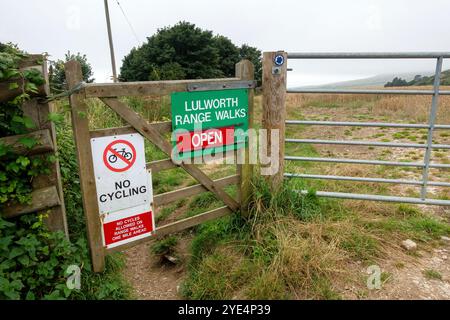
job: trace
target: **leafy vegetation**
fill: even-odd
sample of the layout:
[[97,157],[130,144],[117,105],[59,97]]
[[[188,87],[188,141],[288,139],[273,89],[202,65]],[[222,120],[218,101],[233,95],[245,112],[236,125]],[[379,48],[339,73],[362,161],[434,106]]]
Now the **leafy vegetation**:
[[10,222],[0,218],[0,299],[54,299],[69,298],[74,292],[66,286],[67,266],[83,264],[89,266],[88,254],[85,241],[81,238],[73,244],[68,241],[62,232],[48,232],[43,223],[43,215],[26,215],[18,219]]
[[83,81],[90,83],[94,81],[92,67],[88,61],[86,55],[82,55],[81,53],[73,54],[68,51],[65,55],[64,60],[59,59],[59,60],[51,62],[49,68],[49,79],[51,90],[56,92],[62,91],[66,89],[66,83],[64,65],[67,62],[71,60],[75,60],[79,62],[81,66],[83,78]]
[[159,29],[155,35],[147,38],[147,42],[138,48],[133,48],[128,55],[124,58],[120,73],[120,81],[136,81],[182,79],[193,79],[227,77],[234,77],[234,65],[241,59],[249,59],[255,64],[256,78],[261,83],[262,66],[261,59],[261,51],[253,47],[244,44],[239,48],[232,43],[230,39],[220,35],[214,36],[211,31],[203,30],[188,22],[180,22],[173,26]]
[[[399,77],[395,77],[392,81],[386,83],[384,87],[389,87],[410,86],[418,86],[433,85],[434,83],[434,79],[435,79],[434,75],[430,76],[428,76],[416,75],[412,80],[408,81],[405,80]],[[441,75],[440,84],[443,85],[450,85],[450,70],[444,70],[446,71],[442,71]]]
[[[19,68],[20,61],[26,57],[26,54],[18,49],[15,45],[9,44],[0,46],[0,81],[9,81],[9,90],[21,88],[21,93],[9,100],[0,103],[0,137],[27,133],[29,129],[33,129],[36,125],[31,118],[25,115],[20,107],[22,103],[30,98],[30,94],[38,92],[38,87],[44,83],[44,79],[41,73],[36,69],[21,71]],[[48,169],[48,162],[53,160],[51,157],[41,156],[32,157],[25,155],[16,154],[11,147],[0,143],[0,211],[8,203],[16,202],[21,204],[31,202],[31,182],[33,178],[40,174],[45,174]],[[38,142],[37,140],[29,137],[24,137],[17,141],[28,149],[32,149]]]
[[[123,258],[117,255],[108,257],[106,271],[101,274],[93,274],[91,267],[87,246],[79,185],[78,171],[70,124],[61,122],[57,132],[60,154],[61,168],[67,212],[73,242],[70,242],[62,232],[50,232],[45,225],[46,211],[6,220],[0,217],[0,299],[122,299],[129,297],[129,290],[119,271],[123,266]],[[33,121],[22,113],[21,105],[45,82],[42,74],[36,69],[21,71],[18,63],[28,56],[13,45],[0,44],[0,81],[8,81],[12,90],[21,88],[21,93],[11,100],[0,103],[0,136],[23,134],[36,127]],[[32,181],[35,176],[48,173],[49,162],[54,161],[55,157],[17,155],[5,145],[0,145],[0,213],[7,204],[14,202],[27,203],[31,200]],[[68,289],[66,282],[68,276],[66,268],[72,264],[81,268],[81,290]],[[27,148],[33,148],[38,142],[30,138],[25,138],[18,141]],[[51,112],[48,121],[65,120]]]

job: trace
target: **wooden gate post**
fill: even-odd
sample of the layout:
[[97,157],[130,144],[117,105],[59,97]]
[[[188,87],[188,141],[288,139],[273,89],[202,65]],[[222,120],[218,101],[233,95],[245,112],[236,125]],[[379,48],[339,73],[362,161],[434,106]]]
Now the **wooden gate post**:
[[[254,167],[250,162],[249,145],[250,141],[248,140],[244,150],[244,164],[237,164],[237,170],[240,177],[240,182],[239,186],[240,190],[240,202],[241,212],[245,217],[248,213],[249,204],[251,200],[252,190],[251,182],[253,177]],[[248,60],[241,60],[235,67],[235,73],[236,77],[245,80],[254,80],[254,66],[252,62]],[[253,129],[253,111],[254,89],[249,89],[248,100],[248,128]]]
[[[84,213],[86,219],[87,231],[92,261],[94,271],[99,272],[103,271],[105,266],[105,256],[101,231],[101,224],[98,206],[91,147],[87,113],[87,106],[85,102],[85,93],[83,91],[73,93],[70,97],[72,124],[75,140],[79,171]],[[66,80],[70,91],[73,88],[83,80],[81,66],[77,61],[73,60],[65,63],[65,68]]]
[[[262,108],[263,106],[262,122],[263,128],[267,130],[267,155],[274,161],[278,161],[278,169],[270,175],[268,179],[272,189],[276,190],[283,182],[284,176],[285,130],[286,110],[285,106],[286,94],[287,58],[287,53],[283,51],[276,52],[263,52],[263,70],[262,83],[263,91]],[[272,145],[278,142],[279,148],[278,154],[271,155]],[[279,130],[278,140],[272,141],[271,135],[273,130]],[[276,56],[283,56],[283,60],[280,58],[275,61]]]

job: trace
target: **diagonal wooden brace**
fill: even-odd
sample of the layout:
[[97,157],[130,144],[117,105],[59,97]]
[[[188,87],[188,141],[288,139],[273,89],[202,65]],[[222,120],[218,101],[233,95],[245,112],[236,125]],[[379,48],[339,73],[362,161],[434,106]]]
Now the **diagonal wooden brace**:
[[[143,118],[124,103],[116,98],[102,98],[100,99],[145,137],[148,139],[168,155],[171,156],[172,152],[172,146],[162,135]],[[203,172],[193,164],[187,164],[182,162],[179,166],[183,168],[187,172],[201,183],[207,189],[213,193],[228,206],[231,210],[235,211],[239,210],[239,204],[227,193]]]

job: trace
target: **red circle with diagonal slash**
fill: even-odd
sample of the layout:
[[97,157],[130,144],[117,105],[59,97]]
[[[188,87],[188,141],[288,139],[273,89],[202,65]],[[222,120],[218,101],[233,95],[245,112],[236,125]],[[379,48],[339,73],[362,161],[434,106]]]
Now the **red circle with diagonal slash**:
[[[115,172],[122,172],[126,171],[131,168],[136,160],[136,150],[134,146],[129,142],[125,140],[118,140],[110,143],[105,149],[103,153],[103,161],[106,167],[112,171]],[[124,144],[130,148],[131,150],[132,155],[132,159],[130,160],[126,159],[126,158],[116,151],[114,150],[113,146],[117,144]],[[108,160],[108,152],[110,152],[115,155],[118,159],[126,164],[126,166],[122,168],[116,168],[111,165]]]

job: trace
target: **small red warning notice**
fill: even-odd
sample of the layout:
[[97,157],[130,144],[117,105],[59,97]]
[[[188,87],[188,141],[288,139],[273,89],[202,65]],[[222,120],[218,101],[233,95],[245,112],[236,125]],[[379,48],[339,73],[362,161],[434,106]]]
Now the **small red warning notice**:
[[140,214],[122,219],[103,224],[105,243],[107,246],[112,244],[146,234],[150,233],[154,230],[152,214],[152,211]]
[[188,151],[204,149],[226,145],[233,144],[235,139],[234,136],[235,132],[233,127],[225,127],[221,128],[214,128],[208,129],[201,131],[193,131],[180,134],[177,135],[177,147],[179,152],[188,152]]

